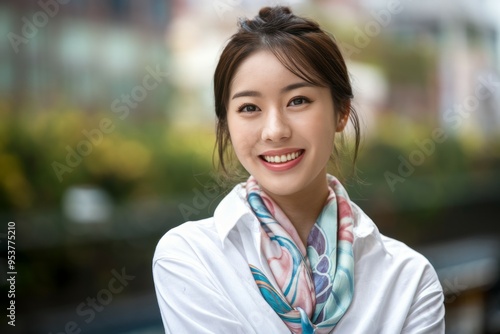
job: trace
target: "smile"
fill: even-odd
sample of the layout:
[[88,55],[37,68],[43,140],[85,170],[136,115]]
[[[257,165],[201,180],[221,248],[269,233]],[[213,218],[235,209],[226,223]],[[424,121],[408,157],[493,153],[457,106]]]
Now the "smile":
[[262,155],[261,158],[267,162],[270,163],[279,164],[288,162],[296,159],[302,155],[304,151],[305,150],[297,150],[299,151],[289,153],[287,154],[270,156],[266,155]]

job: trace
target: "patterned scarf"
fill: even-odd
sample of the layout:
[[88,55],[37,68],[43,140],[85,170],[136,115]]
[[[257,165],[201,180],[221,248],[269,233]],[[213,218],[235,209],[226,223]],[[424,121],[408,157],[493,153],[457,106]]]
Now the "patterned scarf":
[[324,207],[308,237],[306,250],[291,222],[269,196],[263,192],[255,179],[251,175],[246,184],[247,200],[260,222],[262,232],[261,249],[269,265],[273,277],[266,277],[263,270],[250,263],[250,269],[262,295],[293,333],[298,334],[316,333],[317,334],[330,333],[347,310],[352,300],[354,288],[354,263],[352,246],[353,242],[353,215],[348,195],[344,188],[335,177],[328,174],[329,194]]

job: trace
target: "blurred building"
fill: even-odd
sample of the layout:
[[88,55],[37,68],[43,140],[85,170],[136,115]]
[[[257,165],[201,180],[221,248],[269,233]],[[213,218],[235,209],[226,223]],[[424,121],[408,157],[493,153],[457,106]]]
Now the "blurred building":
[[[361,2],[366,6],[364,24],[360,26],[367,36],[377,35],[377,22],[382,33],[395,41],[397,45],[414,49],[414,53],[429,54],[432,61],[427,64],[425,78],[422,85],[404,80],[391,82],[389,90],[387,109],[393,110],[416,120],[430,121],[448,132],[481,134],[487,136],[498,135],[500,127],[500,53],[500,25],[498,19],[500,11],[499,4],[493,1],[430,1],[398,1],[366,0]],[[419,64],[414,63],[411,55],[407,60],[406,69],[410,74],[413,68],[420,68]]]
[[[175,7],[174,3],[162,0],[134,1],[123,0],[93,1],[72,0],[64,4],[54,1],[42,1],[36,2],[25,0],[0,4],[0,31],[3,36],[7,36],[0,47],[0,96],[14,104],[13,110],[20,111],[21,107],[39,111],[47,107],[62,104],[73,105],[76,109],[108,111],[113,100],[128,92],[141,81],[146,72],[146,66],[167,68],[168,54],[164,44],[164,33]],[[140,105],[145,107],[154,97]]]

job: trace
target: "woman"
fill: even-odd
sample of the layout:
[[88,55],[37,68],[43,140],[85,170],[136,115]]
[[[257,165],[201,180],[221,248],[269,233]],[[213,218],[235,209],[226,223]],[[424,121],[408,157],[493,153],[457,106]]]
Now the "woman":
[[345,63],[335,41],[313,21],[293,15],[287,7],[266,7],[252,20],[242,20],[238,31],[229,41],[222,53],[214,77],[218,153],[222,168],[227,172],[226,158],[232,149],[241,164],[251,176],[246,182],[238,184],[220,203],[212,218],[183,224],[169,231],[158,244],[153,263],[155,286],[166,333],[444,333],[443,293],[436,274],[426,259],[402,243],[380,234],[374,224],[349,198],[340,181],[326,172],[328,161],[338,159],[335,136],[342,132],[350,119],[354,125],[356,154],[359,142],[359,126],[355,110],[351,107],[352,91]]

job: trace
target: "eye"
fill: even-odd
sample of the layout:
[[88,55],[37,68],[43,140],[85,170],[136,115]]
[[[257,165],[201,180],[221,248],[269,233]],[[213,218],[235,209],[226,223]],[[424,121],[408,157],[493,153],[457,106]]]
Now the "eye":
[[238,112],[250,113],[255,112],[259,110],[258,107],[252,104],[244,104],[238,108]]
[[290,102],[289,105],[294,106],[305,104],[310,102],[310,100],[304,97],[295,97],[297,98],[293,98]]

